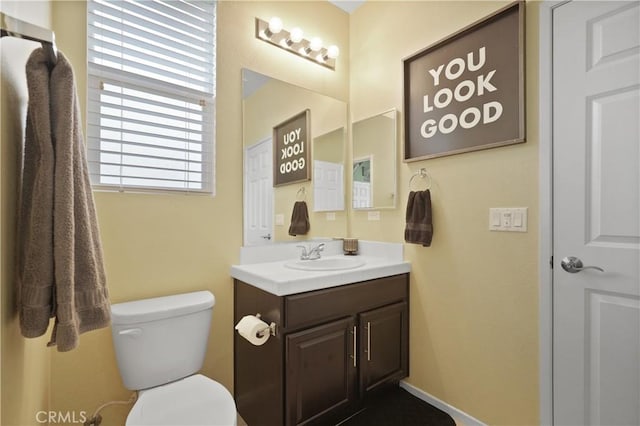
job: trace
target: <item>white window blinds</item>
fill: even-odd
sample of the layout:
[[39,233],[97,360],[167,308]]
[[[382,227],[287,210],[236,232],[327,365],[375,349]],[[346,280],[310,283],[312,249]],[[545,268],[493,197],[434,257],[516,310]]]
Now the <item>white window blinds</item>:
[[90,173],[93,185],[124,190],[128,188],[212,192],[214,187],[215,50],[215,2],[183,0],[89,0],[87,9],[88,35],[88,110],[87,137]]

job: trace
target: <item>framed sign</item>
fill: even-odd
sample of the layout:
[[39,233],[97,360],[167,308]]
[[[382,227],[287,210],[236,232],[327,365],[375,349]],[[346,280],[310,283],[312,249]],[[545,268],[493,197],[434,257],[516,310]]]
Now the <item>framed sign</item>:
[[525,142],[524,23],[525,5],[523,1],[517,1],[499,10],[493,14],[432,45],[404,60],[404,123],[405,129],[404,162],[456,154]]
[[273,127],[274,160],[273,181],[274,187],[293,183],[297,182],[310,180],[310,168],[309,164],[310,154],[310,109],[306,110]]

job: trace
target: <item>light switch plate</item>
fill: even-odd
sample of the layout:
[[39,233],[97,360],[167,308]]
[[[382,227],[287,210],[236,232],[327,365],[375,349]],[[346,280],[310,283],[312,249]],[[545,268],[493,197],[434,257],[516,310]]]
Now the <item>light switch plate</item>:
[[528,227],[527,225],[528,207],[518,207],[516,208],[489,208],[489,230],[492,231],[515,232],[527,232]]
[[284,214],[276,214],[275,217],[275,225],[278,226],[284,226]]
[[336,220],[336,216],[335,212],[330,212],[326,213],[326,220],[329,221],[334,221]]
[[368,220],[371,221],[379,221],[380,219],[380,211],[368,211]]

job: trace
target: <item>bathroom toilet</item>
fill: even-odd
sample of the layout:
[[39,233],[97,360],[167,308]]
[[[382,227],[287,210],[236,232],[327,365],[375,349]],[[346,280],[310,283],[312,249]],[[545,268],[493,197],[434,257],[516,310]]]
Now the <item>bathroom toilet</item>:
[[202,367],[207,346],[212,311],[215,300],[213,294],[207,291],[189,293],[134,301],[112,305],[112,333],[117,362],[124,385],[129,389],[138,391],[138,398],[126,420],[126,426],[151,425],[197,425],[201,426],[210,425],[235,426],[237,417],[236,408],[232,395],[220,384],[196,372]]

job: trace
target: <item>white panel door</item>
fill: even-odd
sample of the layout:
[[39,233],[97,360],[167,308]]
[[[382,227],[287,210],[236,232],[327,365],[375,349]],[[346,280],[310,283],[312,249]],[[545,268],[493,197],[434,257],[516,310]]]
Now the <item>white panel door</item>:
[[314,196],[314,211],[339,211],[344,210],[344,201],[343,164],[323,161],[318,160],[314,160],[314,172],[313,176],[314,182],[313,186]]
[[273,162],[272,139],[270,138],[245,149],[244,180],[244,245],[265,245],[273,242],[273,175],[272,166]]
[[[640,425],[640,138],[640,2],[570,2],[555,9],[553,19],[553,170],[554,190],[553,357],[554,419],[555,425]],[[576,272],[567,272],[560,263],[567,257],[580,258],[585,268]],[[604,270],[591,269],[586,266],[596,266]]]

